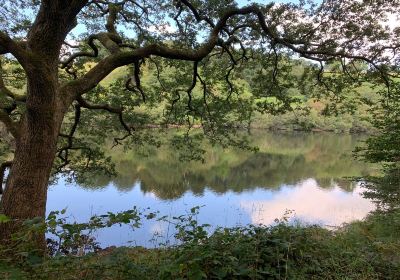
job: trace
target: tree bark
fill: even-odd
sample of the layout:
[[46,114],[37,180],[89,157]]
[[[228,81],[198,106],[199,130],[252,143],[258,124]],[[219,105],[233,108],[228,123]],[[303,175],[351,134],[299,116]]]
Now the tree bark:
[[[77,25],[76,16],[88,2],[87,0],[44,0],[28,33],[26,41],[22,45],[15,42],[4,33],[0,32],[0,52],[2,47],[6,53],[11,53],[20,63],[26,72],[27,80],[26,111],[18,125],[18,130],[14,134],[16,147],[13,162],[7,180],[4,192],[0,202],[0,213],[9,217],[14,221],[0,225],[0,243],[9,242],[12,234],[18,231],[23,220],[39,217],[44,219],[46,211],[47,187],[57,149],[57,140],[65,112],[73,100],[74,96],[65,95],[66,90],[60,90],[58,75],[58,64],[61,47],[67,35]],[[44,249],[45,241],[43,233],[37,240],[39,248]]]
[[[56,152],[57,140],[64,113],[62,102],[58,98],[58,94],[57,71],[52,72],[50,71],[46,73],[39,72],[38,75],[28,79],[28,98],[26,108],[26,112],[22,119],[20,127],[19,136],[16,140],[16,150],[2,199],[0,203],[0,213],[4,214],[14,221],[3,224],[0,224],[0,242],[10,242],[12,234],[16,232],[21,226],[21,222],[27,219],[31,219],[37,217],[44,219],[46,210],[47,188],[50,175]],[[45,237],[43,233],[36,237],[37,246],[41,249],[45,249]]]

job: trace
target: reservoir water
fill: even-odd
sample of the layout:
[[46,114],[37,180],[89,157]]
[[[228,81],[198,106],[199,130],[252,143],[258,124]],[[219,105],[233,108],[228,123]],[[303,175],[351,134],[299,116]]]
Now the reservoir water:
[[[82,222],[86,221],[93,215],[127,210],[135,206],[139,209],[149,209],[171,218],[189,213],[192,207],[201,206],[196,218],[200,224],[211,224],[210,231],[218,227],[231,227],[252,224],[272,225],[277,218],[286,217],[289,221],[306,224],[316,224],[330,228],[363,218],[375,208],[372,202],[362,197],[362,185],[351,178],[377,173],[376,167],[355,160],[352,155],[352,151],[365,137],[350,135],[339,135],[327,133],[274,133],[255,131],[250,137],[253,145],[260,147],[257,153],[234,148],[206,147],[205,161],[182,162],[176,152],[167,147],[155,148],[147,148],[145,153],[139,149],[135,151],[112,150],[118,176],[111,178],[104,176],[94,176],[78,183],[69,183],[65,178],[61,178],[49,188],[47,211],[67,209],[68,220]],[[134,230],[128,226],[116,226],[100,230],[94,234],[102,246],[125,245],[157,246],[161,243],[174,243],[174,227],[170,222],[144,219],[140,228]]]

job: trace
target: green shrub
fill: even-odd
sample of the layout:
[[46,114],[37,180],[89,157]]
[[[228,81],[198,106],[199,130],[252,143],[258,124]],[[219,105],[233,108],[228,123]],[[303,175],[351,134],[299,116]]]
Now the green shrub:
[[[92,248],[82,255],[75,250],[71,250],[40,259],[33,259],[27,256],[32,252],[28,252],[23,262],[4,258],[0,263],[0,279],[178,279],[369,279],[400,279],[400,211],[376,212],[363,221],[350,224],[333,231],[316,226],[290,225],[285,217],[272,226],[251,225],[243,227],[229,228],[219,228],[211,234],[208,233],[209,224],[198,224],[196,217],[200,208],[195,206],[189,214],[169,219],[164,216],[158,219],[175,224],[176,238],[181,242],[174,246],[151,249],[132,247],[97,249]],[[155,213],[143,214],[133,210],[116,214],[109,213],[103,216],[98,216],[86,224],[76,224],[65,227],[66,221],[57,216],[62,213],[53,212],[47,221],[52,221],[53,227],[59,229],[58,233],[65,237],[67,233],[61,229],[67,228],[67,232],[80,232],[80,229],[97,226],[106,227],[113,223],[127,223],[140,224],[140,218],[156,218]],[[69,248],[82,246],[80,239],[63,237]],[[19,246],[16,250],[25,250],[29,247]]]

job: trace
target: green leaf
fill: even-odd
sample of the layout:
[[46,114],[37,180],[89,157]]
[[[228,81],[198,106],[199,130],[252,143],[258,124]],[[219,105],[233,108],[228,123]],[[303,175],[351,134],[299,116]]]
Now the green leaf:
[[7,216],[3,214],[0,214],[0,224],[2,223],[6,223],[12,220]]

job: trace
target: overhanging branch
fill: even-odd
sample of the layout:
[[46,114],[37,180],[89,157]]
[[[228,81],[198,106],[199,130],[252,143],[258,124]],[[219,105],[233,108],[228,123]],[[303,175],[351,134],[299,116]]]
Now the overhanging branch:
[[83,99],[80,95],[77,99],[78,102],[81,107],[94,110],[104,110],[117,115],[120,122],[124,129],[130,134],[132,133],[133,128],[126,123],[123,118],[123,108],[121,107],[114,107],[107,104],[92,104]]
[[94,42],[94,40],[98,40],[111,54],[116,53],[120,51],[119,45],[123,42],[121,38],[117,32],[115,26],[117,15],[121,8],[120,6],[113,4],[108,4],[109,8],[107,9],[108,15],[106,25],[107,32],[103,32],[89,36],[88,43],[93,52],[88,52],[84,51],[78,52],[72,55],[66,60],[61,62],[61,68],[66,68],[67,70],[69,65],[70,67],[74,60],[80,57],[97,57],[99,52],[97,47]]
[[[161,44],[153,44],[124,51],[120,49],[103,59],[82,77],[63,86],[61,90],[71,95],[70,100],[74,100],[78,96],[92,89],[111,72],[115,69],[122,66],[132,64],[144,58],[155,56],[171,59],[199,62],[213,51],[217,45],[224,47],[225,51],[230,50],[221,43],[220,32],[224,32],[228,34],[227,24],[229,19],[235,16],[248,16],[247,20],[253,22],[248,25],[241,23],[238,27],[245,28],[260,29],[263,36],[269,39],[274,46],[280,45],[306,58],[317,61],[323,61],[330,60],[334,58],[348,58],[366,61],[380,72],[385,83],[388,84],[385,71],[370,58],[345,52],[344,49],[328,50],[321,44],[311,44],[306,40],[302,39],[287,38],[281,35],[272,27],[268,26],[266,18],[259,6],[253,5],[242,8],[232,8],[227,10],[215,24],[202,15],[187,1],[178,1],[180,7],[185,6],[191,10],[197,20],[207,22],[212,28],[208,38],[200,47],[183,49],[171,47]],[[246,58],[246,54],[244,50],[242,58]],[[232,33],[238,30],[233,26]],[[241,43],[242,51],[245,49]],[[125,44],[119,44],[120,47]]]
[[62,90],[65,90],[74,94],[82,94],[92,89],[103,79],[116,68],[133,63],[138,60],[153,55],[171,59],[176,59],[190,61],[200,61],[212,51],[219,41],[219,33],[225,26],[229,18],[236,15],[244,15],[254,13],[254,9],[258,10],[257,6],[251,6],[239,9],[231,9],[226,12],[217,23],[210,33],[209,38],[202,46],[197,49],[181,49],[173,48],[163,45],[157,44],[153,44],[130,51],[122,52],[117,52],[105,58],[81,78],[75,81],[70,82],[64,86]]

